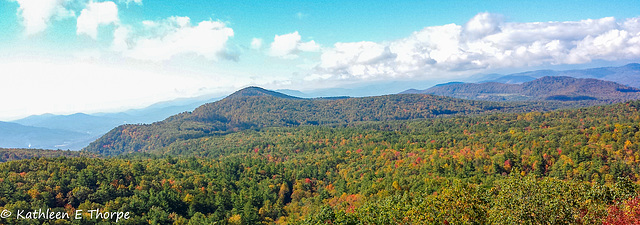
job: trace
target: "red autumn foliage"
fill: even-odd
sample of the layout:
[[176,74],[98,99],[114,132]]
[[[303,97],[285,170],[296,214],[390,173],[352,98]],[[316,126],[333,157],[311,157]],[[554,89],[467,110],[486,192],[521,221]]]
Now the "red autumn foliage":
[[613,205],[608,208],[608,214],[603,224],[606,225],[617,225],[636,224],[640,224],[640,196],[633,198],[629,199],[619,204]]

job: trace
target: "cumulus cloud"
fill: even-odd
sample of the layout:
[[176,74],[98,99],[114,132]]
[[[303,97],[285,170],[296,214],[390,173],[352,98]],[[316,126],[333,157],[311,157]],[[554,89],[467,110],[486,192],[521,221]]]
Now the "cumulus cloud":
[[18,14],[22,19],[23,26],[25,27],[25,34],[30,35],[44,31],[53,19],[62,19],[76,16],[75,13],[66,7],[72,3],[68,0],[12,0],[19,3]]
[[193,26],[189,17],[171,17],[167,19],[159,21],[144,21],[142,29],[133,29],[125,27],[120,27],[115,31],[112,49],[118,51],[122,52],[124,56],[141,60],[152,61],[163,61],[168,60],[175,56],[185,54],[193,54],[205,57],[210,60],[216,60],[220,58],[229,58],[233,57],[227,50],[226,44],[229,38],[233,37],[234,33],[232,29],[227,27],[225,23],[217,21],[203,21]]
[[466,23],[464,27],[464,35],[472,39],[480,38],[488,35],[497,33],[501,31],[500,26],[503,21],[503,17],[501,15],[486,13],[479,13]]
[[384,71],[390,67],[390,59],[397,57],[391,53],[388,46],[372,42],[357,42],[355,43],[336,43],[334,48],[324,52],[321,56],[320,68],[329,68],[338,74],[349,74],[353,76],[358,76],[363,77],[383,75],[389,71]]
[[78,35],[85,34],[93,38],[93,39],[97,39],[98,27],[102,25],[115,24],[118,22],[118,8],[114,2],[107,1],[105,2],[92,2],[88,4],[86,8],[81,11],[80,15],[77,20],[77,30],[76,32]]
[[262,47],[263,41],[262,39],[258,38],[253,38],[251,42],[251,48],[254,49],[260,49]]
[[[95,38],[94,34],[98,26],[117,22],[117,16],[118,10],[116,4],[110,1],[100,2],[94,2],[90,0],[8,0],[19,3],[17,13],[25,29],[25,34],[30,35],[36,34],[45,30],[53,21],[69,18],[73,18],[77,16],[77,12],[80,12],[78,19],[79,26],[77,32],[79,34],[86,34]],[[132,4],[142,5],[142,0],[118,0],[118,4]]]
[[611,17],[578,21],[519,23],[505,22],[501,16],[488,13],[479,13],[463,25],[451,24],[440,26],[427,27],[402,39],[381,43],[368,42],[338,43],[331,48],[324,49],[321,56],[321,61],[309,78],[326,79],[332,78],[345,79],[399,77],[437,76],[435,74],[467,72],[473,73],[491,69],[543,65],[588,63],[593,60],[615,60],[640,58],[640,17],[620,21]]
[[269,51],[269,55],[282,58],[289,59],[297,58],[300,52],[315,52],[320,50],[320,46],[312,40],[308,42],[302,42],[301,37],[297,31],[292,33],[281,35],[275,35],[274,41],[271,44]]
[[118,26],[115,30],[113,35],[114,35],[113,43],[112,44],[112,49],[118,52],[122,52],[128,50],[130,45],[130,40],[128,39],[130,34],[130,30],[131,29],[126,26]]

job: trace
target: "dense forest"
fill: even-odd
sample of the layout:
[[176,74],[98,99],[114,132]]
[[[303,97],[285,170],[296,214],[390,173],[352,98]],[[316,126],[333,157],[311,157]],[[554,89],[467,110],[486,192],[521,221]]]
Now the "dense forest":
[[76,151],[64,150],[52,150],[30,149],[10,149],[0,148],[0,162],[12,161],[13,160],[29,159],[35,157],[62,157],[60,156],[69,157],[99,157],[99,155],[94,153]]
[[89,145],[85,150],[106,155],[118,155],[123,153],[144,152],[165,147],[177,141],[216,135],[222,135],[245,130],[257,130],[267,127],[293,127],[309,125],[343,124],[364,121],[392,121],[483,114],[499,112],[519,112],[544,111],[561,108],[581,106],[588,103],[578,101],[570,102],[549,101],[529,102],[496,102],[465,100],[430,95],[412,94],[391,95],[359,98],[325,99],[301,99],[255,87],[250,87],[239,91],[222,100],[201,106],[192,112],[186,112],[170,117],[163,121],[151,124],[125,125],[117,127]]
[[[152,125],[130,125],[117,128],[84,152],[119,156],[102,158],[74,157],[39,157],[0,164],[0,211],[47,209],[72,214],[77,210],[99,209],[112,212],[131,212],[131,219],[121,220],[117,224],[595,224],[626,224],[639,222],[640,142],[640,101],[575,109],[564,109],[544,112],[536,111],[566,106],[559,103],[553,107],[540,103],[497,103],[460,100],[424,95],[404,95],[356,99],[320,100],[289,99],[267,95],[253,95],[231,98],[203,106],[191,113],[184,113]],[[10,217],[0,219],[3,224],[110,224],[115,221],[108,219],[80,220],[20,220]],[[200,121],[222,129],[206,131],[206,127],[187,137],[184,130],[171,130]],[[135,149],[128,146],[152,136],[165,141],[160,144],[141,143]],[[223,105],[232,101],[245,101],[233,111]],[[449,110],[456,113],[439,116],[432,110]],[[286,123],[286,117],[298,123]],[[208,115],[222,115],[213,119]],[[336,111],[334,115],[322,114]]]

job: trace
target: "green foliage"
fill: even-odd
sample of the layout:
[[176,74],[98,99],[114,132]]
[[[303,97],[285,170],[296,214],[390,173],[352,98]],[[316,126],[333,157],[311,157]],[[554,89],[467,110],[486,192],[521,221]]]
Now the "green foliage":
[[456,83],[445,85],[438,85],[423,91],[417,92],[467,99],[498,101],[550,100],[553,101],[573,101],[584,106],[626,101],[640,98],[640,90],[613,82],[605,81],[597,79],[583,79],[564,76],[546,76],[541,78],[519,84],[510,84],[495,82],[473,83]]
[[[0,209],[27,209],[48,208],[65,211],[98,208],[113,211],[131,212],[132,218],[124,223],[135,224],[327,224],[598,224],[620,213],[610,208],[633,200],[639,194],[637,184],[640,180],[640,154],[638,146],[640,142],[640,102],[629,102],[623,104],[547,112],[507,113],[467,116],[462,115],[409,121],[353,121],[335,124],[269,127],[265,124],[256,129],[238,130],[227,134],[177,139],[139,153],[123,155],[116,158],[36,158],[0,163]],[[287,99],[303,103],[310,100]],[[105,220],[85,222],[110,223]]]
[[96,157],[100,156],[94,153],[76,151],[62,150],[51,150],[29,149],[10,149],[0,148],[0,162],[13,161],[11,160],[29,159],[35,157],[62,157],[60,156],[69,157]]
[[267,127],[292,127],[308,125],[342,124],[363,121],[390,121],[420,119],[451,116],[456,115],[472,115],[496,112],[524,112],[534,110],[548,110],[572,106],[576,103],[542,102],[506,103],[465,100],[428,95],[410,94],[357,98],[335,99],[301,99],[276,97],[268,95],[230,97],[216,102],[203,105],[192,112],[186,112],[170,117],[163,121],[151,124],[133,125],[124,125],[117,127],[89,145],[85,150],[91,152],[107,155],[116,155],[137,152],[145,152],[164,147],[181,140],[196,139],[202,137],[223,135],[243,130],[259,129]]

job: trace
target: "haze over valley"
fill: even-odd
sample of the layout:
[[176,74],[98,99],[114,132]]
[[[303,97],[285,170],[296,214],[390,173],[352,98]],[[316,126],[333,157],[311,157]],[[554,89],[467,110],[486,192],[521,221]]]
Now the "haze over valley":
[[[498,101],[568,101],[580,106],[611,103],[629,100],[640,99],[640,90],[636,81],[640,79],[640,65],[635,63],[617,67],[593,68],[582,70],[554,71],[550,70],[534,71],[505,75],[490,74],[483,76],[492,80],[484,80],[477,83],[453,82],[438,84],[424,90],[410,89],[398,92],[409,85],[416,85],[415,82],[395,82],[351,88],[333,88],[312,90],[305,92],[288,89],[275,91],[301,98],[340,97],[338,96],[353,97],[376,96],[388,94],[429,94],[467,99]],[[125,124],[151,123],[163,120],[172,115],[192,110],[203,104],[216,101],[221,97],[200,96],[195,98],[185,98],[157,103],[141,109],[132,109],[120,112],[104,113],[60,115],[48,114],[36,115],[0,124],[0,132],[4,132],[0,141],[0,147],[9,148],[30,148],[80,150],[117,126]]]
[[0,181],[0,224],[359,224],[640,224],[640,4],[633,0],[605,1],[377,1],[281,1],[55,0],[0,0]]

